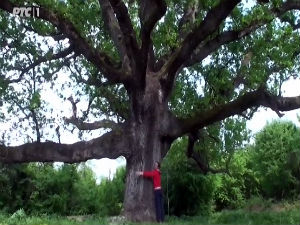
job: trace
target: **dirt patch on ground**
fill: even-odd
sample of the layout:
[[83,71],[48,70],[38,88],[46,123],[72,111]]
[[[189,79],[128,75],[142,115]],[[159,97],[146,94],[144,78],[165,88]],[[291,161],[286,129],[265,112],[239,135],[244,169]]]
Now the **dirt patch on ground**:
[[273,204],[270,208],[271,211],[277,212],[281,212],[287,210],[287,208],[282,204]]
[[67,216],[68,221],[69,220],[72,220],[78,222],[83,222],[88,219],[92,217],[92,215],[80,215],[76,216]]
[[[67,219],[70,220],[82,223],[83,222],[87,220],[92,218],[94,216],[92,215],[80,215],[76,216],[67,216]],[[111,216],[113,217],[108,217],[107,220],[107,224],[120,224],[125,222],[126,220],[124,216]]]
[[282,202],[274,203],[268,202],[264,204],[264,203],[251,204],[251,205],[246,206],[246,210],[250,211],[251,212],[260,212],[264,211],[281,212],[291,210],[295,208],[295,207],[300,205],[300,201],[297,202],[292,204],[286,202]]
[[267,208],[265,206],[257,204],[258,205],[252,205],[248,207],[247,208],[248,211],[253,212],[260,212],[265,210]]

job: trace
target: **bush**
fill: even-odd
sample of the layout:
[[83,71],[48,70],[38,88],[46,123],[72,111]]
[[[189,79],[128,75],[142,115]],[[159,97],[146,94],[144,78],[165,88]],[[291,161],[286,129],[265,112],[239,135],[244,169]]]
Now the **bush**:
[[278,199],[294,197],[298,195],[300,188],[299,171],[300,165],[299,161],[300,155],[300,144],[299,139],[300,133],[300,129],[295,126],[292,122],[279,122],[275,121],[268,125],[260,132],[255,136],[255,144],[251,153],[251,157],[252,167],[259,181],[259,183],[263,196],[270,198],[274,198]]
[[115,177],[111,181],[106,179],[97,185],[95,176],[92,170],[83,164],[80,166],[77,164],[64,164],[60,167],[54,167],[52,163],[29,163],[31,164],[11,165],[2,165],[0,171],[0,209],[8,213],[13,213],[22,208],[27,214],[48,214],[67,215],[90,214],[100,214],[104,216],[119,214],[122,207],[125,184],[125,168],[120,168],[117,172]]
[[110,216],[119,215],[122,209],[124,197],[125,186],[126,172],[125,167],[120,167],[117,171],[113,179],[112,180],[106,179],[102,180],[98,188],[99,190],[98,200],[100,203],[99,214],[105,216]]
[[214,180],[213,176],[206,176],[200,173],[196,167],[191,165],[184,152],[185,147],[187,143],[187,139],[183,139],[176,142],[172,147],[162,164],[162,183],[165,194],[165,212],[168,212],[168,202],[169,204],[169,213],[177,216],[186,215],[190,216],[198,214],[207,214],[211,212],[213,199],[214,187]]

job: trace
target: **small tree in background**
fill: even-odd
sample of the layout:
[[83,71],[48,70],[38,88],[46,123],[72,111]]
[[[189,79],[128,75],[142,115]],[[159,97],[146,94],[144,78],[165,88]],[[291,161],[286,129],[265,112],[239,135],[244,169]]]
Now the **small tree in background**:
[[102,180],[98,188],[99,192],[97,201],[101,202],[100,203],[99,214],[103,216],[112,216],[119,215],[123,209],[123,205],[125,186],[126,172],[125,167],[122,167],[117,169],[116,173],[112,180],[105,178]]
[[280,199],[294,196],[299,193],[300,188],[299,169],[300,165],[299,161],[300,155],[300,143],[299,139],[300,135],[300,129],[296,125],[291,122],[286,122],[274,121],[263,128],[255,137],[255,143],[252,150],[251,161],[251,166],[255,172],[255,176],[259,179],[261,190],[264,196]]

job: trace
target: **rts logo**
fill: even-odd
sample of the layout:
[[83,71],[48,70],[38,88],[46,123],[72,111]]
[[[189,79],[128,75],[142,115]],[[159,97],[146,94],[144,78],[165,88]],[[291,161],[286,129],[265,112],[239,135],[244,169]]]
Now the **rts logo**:
[[14,7],[13,10],[13,15],[17,15],[23,17],[39,17],[40,12],[40,8],[38,7],[33,6],[31,7]]

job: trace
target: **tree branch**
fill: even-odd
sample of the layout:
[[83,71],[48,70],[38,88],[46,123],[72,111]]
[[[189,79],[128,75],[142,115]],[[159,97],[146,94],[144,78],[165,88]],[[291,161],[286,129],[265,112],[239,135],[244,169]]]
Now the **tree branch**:
[[262,106],[267,107],[271,109],[276,112],[280,116],[282,116],[281,111],[288,111],[300,108],[300,96],[292,97],[288,97],[274,96],[269,93],[263,88],[259,88],[258,90],[247,93],[239,97],[235,100],[225,104],[217,106],[213,108],[203,112],[199,112],[194,114],[195,116],[185,119],[179,119],[179,124],[178,128],[174,130],[173,137],[179,137],[191,132],[196,131],[208,125],[222,120],[228,117],[235,115],[242,114],[246,110],[253,107],[257,107]]
[[73,64],[75,71],[75,73],[70,65],[69,67],[68,67],[71,72],[75,74],[77,73],[80,76],[75,78],[78,83],[81,83],[86,84],[92,86],[99,87],[103,87],[115,84],[117,84],[117,82],[107,81],[105,82],[101,81],[100,76],[100,71],[97,71],[96,74],[92,74],[87,78],[89,79],[85,79],[80,75],[82,74],[82,70],[78,68],[78,66],[75,61],[75,63]]
[[32,32],[33,32],[39,35],[39,36],[46,37],[50,37],[54,39],[56,41],[58,41],[66,39],[67,37],[66,35],[60,32],[55,31],[47,34],[45,34],[32,28],[33,27],[28,26],[25,24],[21,25],[27,30],[25,31]]
[[[121,83],[126,83],[127,79],[125,75],[119,69],[115,67],[116,63],[106,54],[92,47],[85,38],[82,37],[80,33],[70,21],[64,17],[48,9],[41,7],[39,13],[39,18],[43,19],[51,23],[55,26],[64,34],[68,37],[71,43],[74,47],[74,51],[79,55],[80,54],[84,55],[87,60],[91,62],[104,74],[107,79],[120,82]],[[12,3],[8,0],[0,0],[0,8],[12,14],[14,6],[18,6]]]
[[126,134],[127,133],[123,130],[112,131],[92,140],[88,141],[83,141],[77,142],[73,144],[60,144],[53,142],[49,142],[39,143],[35,142],[26,144],[19,146],[8,147],[0,144],[0,162],[9,163],[40,162],[60,162],[73,163],[82,162],[91,159],[98,159],[106,157],[109,158],[114,159],[120,156],[124,156],[126,157],[130,155],[129,148],[130,150],[130,143],[129,139]]
[[[69,97],[68,99],[71,103],[72,104],[72,108],[73,114],[71,118],[65,118],[65,121],[74,125],[80,130],[93,130],[101,128],[107,128],[114,129],[118,127],[119,125],[116,123],[110,120],[105,119],[100,121],[98,121],[91,123],[83,122],[83,120],[77,117],[77,108],[76,104],[80,101],[76,101],[76,103],[72,97]],[[89,110],[90,104],[88,107],[88,111]]]
[[284,17],[284,15],[281,19],[282,22],[287,22],[289,25],[290,23],[290,26],[294,29],[292,30],[296,30],[300,28],[300,23],[295,24],[295,23],[291,18],[287,17]]
[[77,118],[72,117],[70,118],[66,118],[65,121],[74,125],[80,130],[94,130],[102,128],[108,128],[113,129],[117,127],[118,125],[118,124],[110,120],[106,120],[106,119],[99,121],[90,123],[84,122]]
[[131,64],[131,68],[135,74],[135,70],[141,57],[139,57],[139,47],[136,39],[136,35],[126,6],[122,0],[109,0],[118,21],[119,26],[124,38],[124,41],[127,55]]
[[193,25],[196,19],[196,15],[199,9],[199,5],[198,1],[194,1],[187,4],[183,14],[178,23],[178,29],[179,33],[178,35],[180,39],[184,39],[186,35],[188,30],[185,26],[188,26]]
[[[208,41],[205,43],[199,45],[194,51],[190,58],[188,58],[184,63],[184,67],[189,67],[201,61],[221,46],[232,42],[240,39],[248,35],[255,30],[272,21],[276,17],[281,17],[283,14],[292,9],[300,9],[299,4],[294,3],[290,1],[286,1],[282,6],[278,8],[274,8],[270,10],[274,17],[270,19],[265,19],[252,21],[248,26],[238,30],[234,30],[226,31],[218,35],[213,39]],[[292,28],[297,29],[296,25]]]
[[117,20],[114,14],[114,11],[109,1],[110,0],[99,0],[99,3],[102,10],[102,14],[104,22],[105,25],[119,53],[122,62],[122,66],[125,73],[131,74],[131,71],[129,59],[127,54],[125,45],[124,40],[124,36],[121,30]]
[[78,81],[78,82],[93,86],[98,87],[103,87],[110,86],[116,84],[120,83],[117,81],[110,81],[102,82],[100,79],[92,77],[89,77],[87,80],[81,77],[75,79]]
[[37,140],[36,138],[37,143],[40,143],[41,139],[41,135],[39,127],[39,124],[36,113],[34,109],[30,109],[30,110],[34,124],[35,124],[36,136]]
[[16,83],[21,81],[24,75],[32,69],[39,65],[40,64],[49,61],[55,60],[66,57],[66,56],[70,55],[73,51],[73,47],[71,45],[70,47],[60,52],[49,57],[50,56],[41,56],[34,62],[25,68],[16,68],[16,69],[21,71],[21,73],[17,79],[14,79],[8,80],[8,83]]
[[199,139],[197,132],[188,135],[188,143],[187,150],[186,154],[188,158],[192,158],[197,164],[203,173],[203,174],[207,174],[209,172],[214,174],[219,173],[228,173],[229,175],[228,167],[229,163],[226,163],[226,168],[224,169],[215,169],[210,167],[208,161],[204,159],[203,155],[199,153],[194,151],[194,146],[195,142]]
[[140,0],[139,2],[140,6],[139,11],[139,15],[141,23],[141,37],[142,43],[141,50],[141,54],[144,60],[143,64],[140,66],[142,71],[142,74],[145,74],[148,62],[148,58],[151,53],[153,46],[152,47],[151,33],[156,23],[165,15],[167,8],[166,2],[163,0],[155,0],[151,1],[147,0]]
[[208,12],[204,20],[200,24],[200,25],[195,27],[186,37],[179,48],[171,55],[169,59],[164,65],[159,72],[160,77],[164,77],[169,81],[171,81],[166,83],[172,83],[176,74],[177,70],[181,67],[184,61],[191,55],[193,51],[206,37],[214,32],[240,1],[241,0],[223,0],[215,7]]
[[236,31],[226,31],[217,36],[213,39],[202,45],[198,46],[189,59],[184,62],[184,67],[188,67],[192,66],[197,63],[200,62],[213,52],[223,45],[240,39],[248,35],[253,31],[259,27],[263,25],[263,23],[261,22],[254,22],[254,23],[247,27],[243,29]]
[[291,10],[296,9],[300,10],[300,1],[296,0],[286,0],[288,1],[284,2],[281,6],[274,10],[276,12],[280,14],[284,14],[283,13],[288,11]]

